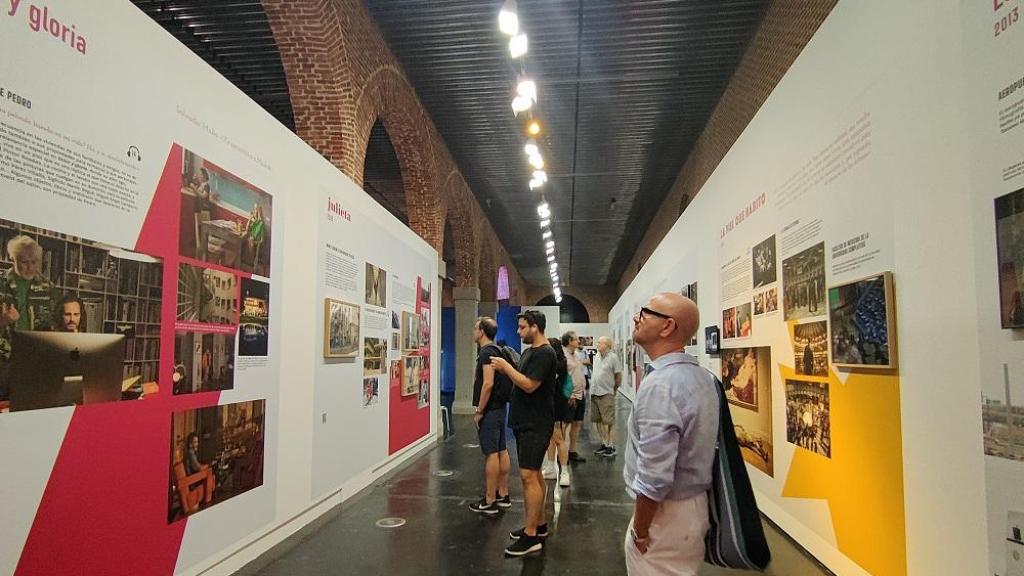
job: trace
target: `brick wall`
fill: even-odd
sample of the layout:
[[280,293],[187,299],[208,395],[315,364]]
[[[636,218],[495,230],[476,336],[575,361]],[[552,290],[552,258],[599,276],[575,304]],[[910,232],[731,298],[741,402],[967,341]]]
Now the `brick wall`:
[[[521,304],[527,293],[526,286],[458,168],[434,124],[361,0],[262,0],[287,76],[297,134],[358,184],[363,185],[363,169],[370,133],[376,120],[381,120],[395,149],[401,171],[409,227],[443,254],[445,220],[451,220],[456,265],[455,282],[456,286],[480,286],[492,294],[498,264],[508,267],[513,304]],[[489,238],[488,248],[482,248],[481,238]]]
[[[575,285],[562,288],[562,294],[572,296],[579,300],[586,308],[592,323],[603,323],[608,322],[608,313],[618,297],[618,292],[615,286],[591,286]],[[543,298],[552,295],[551,287],[546,286],[530,286],[525,304],[534,305]]]
[[761,23],[740,63],[659,211],[650,224],[644,237],[618,283],[618,294],[625,290],[674,224],[686,206],[697,194],[835,5],[838,0],[774,0],[769,6]]

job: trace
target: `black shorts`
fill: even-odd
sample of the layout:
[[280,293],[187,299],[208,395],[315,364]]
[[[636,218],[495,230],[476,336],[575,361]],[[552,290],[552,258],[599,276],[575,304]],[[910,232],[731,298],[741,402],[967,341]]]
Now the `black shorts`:
[[572,421],[577,422],[583,421],[584,419],[586,407],[586,396],[576,401],[576,403],[572,417]]
[[542,466],[553,431],[553,424],[542,428],[521,428],[513,430],[516,440],[518,464],[521,469],[532,470],[540,470]]
[[486,410],[479,424],[478,434],[479,442],[482,452],[486,455],[495,454],[507,449],[506,440],[506,412],[504,408],[499,409]]
[[568,403],[568,399],[562,396],[560,392],[556,392],[554,399],[554,416],[556,422],[571,422],[574,412],[574,408],[570,407]]

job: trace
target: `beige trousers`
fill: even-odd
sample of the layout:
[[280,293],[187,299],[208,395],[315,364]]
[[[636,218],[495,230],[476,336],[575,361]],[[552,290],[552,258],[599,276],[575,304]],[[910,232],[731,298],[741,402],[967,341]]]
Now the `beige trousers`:
[[625,557],[628,576],[697,576],[703,561],[705,549],[704,538],[709,528],[708,511],[708,498],[706,493],[681,501],[666,500],[659,505],[649,530],[650,543],[646,554],[641,555],[634,545],[632,535],[633,519],[631,519],[625,540]]

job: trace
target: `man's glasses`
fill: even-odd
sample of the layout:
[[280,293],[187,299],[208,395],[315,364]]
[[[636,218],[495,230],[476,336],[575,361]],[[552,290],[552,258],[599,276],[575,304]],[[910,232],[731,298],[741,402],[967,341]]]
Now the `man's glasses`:
[[647,315],[665,319],[670,319],[673,317],[667,314],[661,313],[646,307],[641,307],[640,311],[635,317],[639,320],[643,319],[645,315]]

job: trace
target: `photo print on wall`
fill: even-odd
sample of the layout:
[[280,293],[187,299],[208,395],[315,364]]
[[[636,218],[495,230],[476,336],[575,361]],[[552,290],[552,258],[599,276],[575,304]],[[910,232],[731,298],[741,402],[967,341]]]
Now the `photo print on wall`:
[[402,327],[401,331],[402,349],[406,351],[413,352],[418,351],[421,346],[421,317],[419,314],[402,311]]
[[176,320],[179,324],[206,324],[235,325],[238,321],[238,294],[239,286],[238,277],[230,273],[186,264],[180,264],[178,276]]
[[363,380],[363,384],[362,405],[364,408],[378,403],[379,399],[379,377],[374,376],[372,377],[365,377]]
[[758,395],[759,379],[770,378],[771,356],[770,347],[721,349],[721,378],[725,391],[726,399],[732,404],[755,411],[758,411]]
[[775,312],[778,310],[778,291],[777,287],[773,287],[761,292],[756,293],[753,298],[753,312],[755,317]]
[[751,303],[747,302],[737,306],[724,310],[722,320],[722,339],[727,340],[735,338],[745,338],[752,335],[752,308]]
[[386,295],[387,289],[387,275],[386,271],[368,262],[365,267],[366,269],[365,292],[365,303],[377,307],[385,307],[387,299]]
[[174,344],[175,360],[173,383],[173,395],[229,390],[234,388],[234,334],[216,333],[207,333],[195,331],[177,331]]
[[239,337],[238,352],[239,356],[267,356],[269,343],[269,296],[270,288],[268,284],[251,278],[241,278],[241,311],[239,327]]
[[168,524],[177,521],[262,485],[264,469],[264,429],[265,399],[175,412],[171,415],[170,482],[168,509]]
[[842,285],[831,287],[828,291],[829,301],[830,345],[833,364],[839,367],[888,369],[896,367],[895,316],[895,304],[892,275],[889,271]]
[[995,199],[995,211],[998,269],[998,283],[1000,303],[1001,328],[1024,328],[1024,189],[1020,189]]
[[410,396],[418,394],[419,390],[420,371],[422,364],[420,356],[404,356],[402,359],[402,385],[401,396]]
[[825,258],[824,241],[788,258],[783,261],[783,290],[784,320],[791,320],[826,315],[825,302]]
[[720,354],[720,329],[716,326],[705,327],[705,354]]
[[[136,399],[159,392],[160,338],[164,265],[160,259],[50,230],[0,219],[0,247],[5,248],[5,258],[0,259],[0,304],[12,315],[17,312],[18,321],[0,329],[0,349],[9,351],[3,363],[8,365],[4,382],[0,383],[0,413]],[[35,296],[19,299],[14,288],[21,279]],[[76,350],[91,350],[91,362],[76,361],[70,354]],[[16,258],[28,255],[17,264],[8,257],[12,251]]]
[[776,251],[775,235],[772,235],[752,248],[752,280],[754,289],[773,283],[777,280]]
[[364,376],[378,375],[384,373],[386,366],[387,349],[386,348],[386,340],[379,338],[374,338],[369,337],[364,338],[363,351],[363,356]]
[[267,277],[270,273],[272,205],[272,196],[192,152],[185,149],[181,187],[179,250],[181,256]]
[[800,447],[831,459],[829,383],[825,382],[817,382],[786,379],[786,390],[787,441]]
[[356,358],[359,352],[360,320],[360,306],[326,297],[324,305],[324,358]]
[[774,476],[771,379],[773,367],[770,346],[721,350],[722,381],[730,407],[734,427],[744,460],[770,476]]
[[794,367],[798,375],[807,376],[828,377],[828,341],[827,322],[823,320],[794,325],[793,330]]

